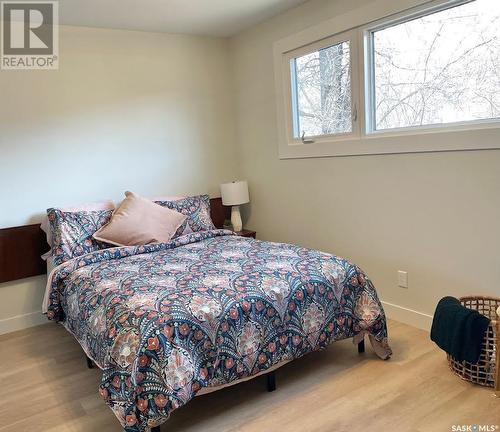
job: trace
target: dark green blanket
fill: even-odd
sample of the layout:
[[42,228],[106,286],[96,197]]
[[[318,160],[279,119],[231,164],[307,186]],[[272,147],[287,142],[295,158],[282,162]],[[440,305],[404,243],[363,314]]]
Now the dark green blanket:
[[431,340],[435,342],[439,347],[459,361],[467,361],[471,363],[478,363],[481,352],[484,336],[490,321],[491,320],[478,312],[467,308],[461,305],[458,299],[451,297],[444,297],[437,305],[433,320],[431,331]]

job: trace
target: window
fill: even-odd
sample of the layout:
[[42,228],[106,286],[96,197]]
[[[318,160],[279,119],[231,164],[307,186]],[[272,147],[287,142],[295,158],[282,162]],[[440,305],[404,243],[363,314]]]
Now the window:
[[345,41],[290,60],[291,76],[291,89],[294,112],[293,125],[295,138],[348,133],[352,132],[351,87],[350,54],[350,41]]
[[372,130],[382,130],[500,118],[500,11],[497,0],[478,0],[433,13],[370,32],[370,43],[373,76],[370,90],[373,96],[371,107]]
[[[364,7],[329,20],[277,42],[274,46],[279,134],[279,153],[281,158],[308,157],[500,148],[500,0],[433,0],[415,8],[416,0],[377,0],[377,7]],[[375,21],[374,12],[385,18]]]
[[284,57],[282,65],[286,69],[287,81],[287,110],[290,115],[287,119],[287,138],[297,144],[305,144],[317,142],[324,140],[339,140],[351,138],[357,134],[358,130],[356,115],[356,103],[357,95],[354,84],[357,79],[357,72],[358,64],[356,56],[357,48],[357,32],[346,32],[289,52]]

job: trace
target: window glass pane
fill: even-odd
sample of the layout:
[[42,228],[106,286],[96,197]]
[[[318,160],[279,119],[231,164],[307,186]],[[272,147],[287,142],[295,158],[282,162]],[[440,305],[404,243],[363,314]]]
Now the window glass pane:
[[387,28],[373,33],[375,84],[375,129],[385,129],[494,118],[500,117],[500,0],[478,0]]
[[306,136],[313,136],[352,132],[351,111],[350,43],[347,41],[291,60],[292,78],[292,100],[294,115],[294,136],[299,137],[304,131]]

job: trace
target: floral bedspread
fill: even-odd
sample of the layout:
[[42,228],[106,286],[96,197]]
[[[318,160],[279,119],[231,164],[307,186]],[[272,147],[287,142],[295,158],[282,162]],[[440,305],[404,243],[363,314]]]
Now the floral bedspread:
[[57,267],[49,278],[45,304],[48,318],[62,322],[103,371],[100,393],[119,419],[127,432],[145,431],[164,422],[172,411],[186,403],[203,387],[220,385],[259,373],[277,364],[326,347],[332,341],[368,334],[377,354],[384,359],[390,356],[385,316],[372,283],[357,266],[336,256],[292,245],[266,242],[234,236],[222,229],[185,235],[169,243],[101,250],[71,260]]

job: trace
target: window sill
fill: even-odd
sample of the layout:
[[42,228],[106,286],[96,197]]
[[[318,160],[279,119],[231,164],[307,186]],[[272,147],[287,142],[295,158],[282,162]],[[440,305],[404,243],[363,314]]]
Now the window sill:
[[282,140],[279,147],[279,159],[349,156],[387,154],[409,153],[500,149],[500,125],[497,121],[497,124],[479,125],[464,127],[445,127],[416,130],[383,131],[357,137],[352,137],[330,141],[324,140],[309,144],[299,144]]

